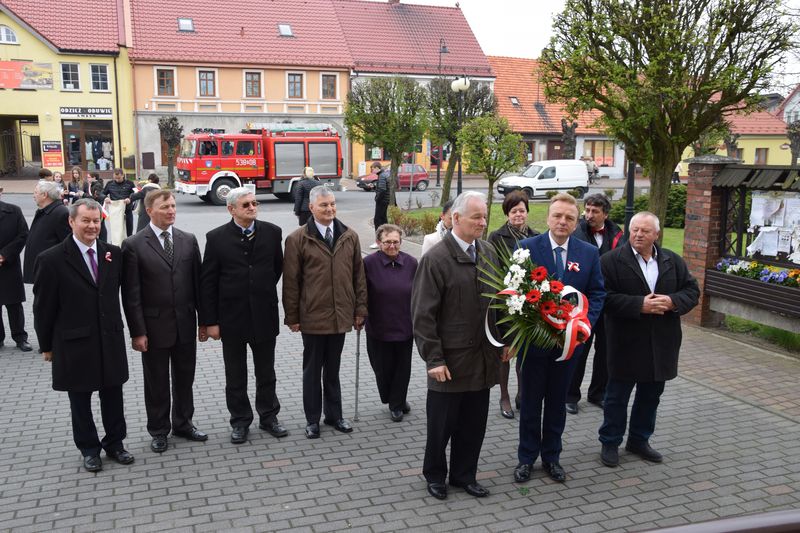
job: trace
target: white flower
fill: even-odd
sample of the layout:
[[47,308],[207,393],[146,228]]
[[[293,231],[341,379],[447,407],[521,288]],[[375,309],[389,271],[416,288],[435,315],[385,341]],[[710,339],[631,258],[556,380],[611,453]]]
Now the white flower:
[[548,280],[543,280],[545,281],[542,281],[539,288],[542,293],[549,292],[550,290],[550,285]]
[[527,249],[519,248],[513,252],[512,256],[512,260],[518,265],[524,263],[530,256],[530,251]]
[[504,285],[508,288],[516,290],[519,286],[524,280],[525,275],[525,271],[519,265],[513,264],[510,267],[508,272],[504,279]]
[[512,295],[506,300],[506,304],[508,308],[509,314],[521,314],[523,306],[525,303],[525,295]]

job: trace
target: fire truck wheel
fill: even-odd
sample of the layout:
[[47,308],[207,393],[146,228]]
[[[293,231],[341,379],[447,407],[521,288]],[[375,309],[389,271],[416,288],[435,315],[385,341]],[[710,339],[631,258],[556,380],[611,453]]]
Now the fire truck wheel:
[[235,182],[229,179],[219,179],[214,184],[211,191],[208,194],[210,201],[213,205],[221,206],[226,204],[226,198],[231,189],[235,188],[237,186]]
[[211,200],[209,194],[205,194],[207,195],[202,195],[198,197],[205,203],[211,203]]

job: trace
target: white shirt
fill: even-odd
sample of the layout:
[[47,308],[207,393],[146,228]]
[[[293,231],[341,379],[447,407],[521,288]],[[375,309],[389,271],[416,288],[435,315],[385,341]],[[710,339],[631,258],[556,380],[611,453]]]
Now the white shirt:
[[603,232],[599,232],[597,233],[593,233],[593,236],[597,244],[598,249],[602,246],[603,242],[604,233]]
[[244,228],[234,221],[234,223],[238,228],[244,232],[244,230],[249,229],[251,233],[253,233],[255,229],[255,220],[246,228]]
[[631,244],[631,247],[635,257],[650,289],[651,293],[654,293],[659,273],[657,259],[657,252],[655,247],[653,247],[653,251],[649,260],[645,260],[642,255],[637,252]]
[[334,231],[333,223],[327,226],[320,223],[315,219],[314,218],[314,222],[318,230],[324,239],[325,238],[327,229],[330,228],[332,237],[335,234]]
[[555,261],[556,248],[560,246],[564,249],[561,253],[562,263],[565,268],[566,273],[567,253],[568,246],[569,240],[569,236],[564,243],[560,245],[553,240],[552,234],[548,230],[548,235],[550,242],[553,255],[554,264]]
[[161,245],[163,249],[164,245],[164,238],[162,235],[162,231],[166,231],[170,234],[170,239],[174,242],[172,230],[172,226],[170,226],[165,230],[163,230],[154,225],[151,220],[149,226],[155,234],[158,240]]
[[98,273],[99,271],[99,263],[100,259],[97,254],[97,248],[96,241],[92,242],[92,246],[88,246],[83,243],[73,234],[73,240],[77,245],[81,253],[81,255],[86,265],[90,275],[94,280],[94,275],[93,271],[87,251],[90,249],[94,250],[95,261],[98,265]]
[[[470,255],[467,251],[470,245],[474,246],[474,241],[469,243],[465,241],[464,241],[457,236],[455,232],[451,232],[452,235],[457,243],[461,248],[468,256]],[[477,253],[477,247],[475,247],[476,255]]]

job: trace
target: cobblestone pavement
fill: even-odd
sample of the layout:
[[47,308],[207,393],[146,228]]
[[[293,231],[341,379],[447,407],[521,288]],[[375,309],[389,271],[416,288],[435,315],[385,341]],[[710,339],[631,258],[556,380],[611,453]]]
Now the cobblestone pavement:
[[[276,360],[282,420],[291,434],[278,440],[253,425],[248,443],[232,446],[224,400],[224,372],[219,342],[200,344],[195,389],[196,425],[211,436],[205,444],[170,438],[170,449],[161,456],[150,452],[144,409],[140,354],[130,352],[131,379],[124,387],[128,437],[125,445],[137,458],[131,467],[105,461],[102,473],[85,473],[72,440],[67,394],[51,390],[50,368],[36,352],[24,354],[6,344],[0,355],[0,529],[18,531],[151,531],[155,530],[304,531],[448,531],[619,531],[644,530],[717,518],[799,507],[800,495],[800,362],[702,330],[685,326],[680,378],[667,383],[652,444],[666,456],[663,465],[648,464],[622,451],[620,468],[610,469],[600,465],[597,432],[602,416],[601,410],[582,401],[580,414],[568,418],[562,461],[569,477],[564,485],[551,482],[538,467],[530,483],[518,486],[512,479],[518,437],[517,422],[500,417],[498,388],[492,390],[490,416],[478,477],[493,493],[486,499],[476,499],[455,488],[444,503],[427,496],[421,470],[425,436],[425,370],[415,352],[410,389],[411,412],[402,423],[391,423],[387,409],[380,404],[366,355],[365,339],[361,339],[359,419],[352,434],[342,435],[323,425],[321,440],[309,441],[303,435],[300,336],[283,329],[277,343]],[[341,372],[345,416],[352,418],[354,409],[356,334],[347,335]],[[34,348],[38,348],[33,332],[29,289],[26,320]],[[352,211],[365,220],[369,205]]]

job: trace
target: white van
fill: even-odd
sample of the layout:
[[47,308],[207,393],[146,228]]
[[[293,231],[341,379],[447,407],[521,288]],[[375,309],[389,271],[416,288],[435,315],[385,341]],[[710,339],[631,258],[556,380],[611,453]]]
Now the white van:
[[529,164],[520,175],[505,176],[498,181],[497,189],[500,194],[507,194],[515,190],[523,190],[531,198],[545,196],[546,192],[553,190],[561,192],[565,192],[575,189],[580,190],[579,199],[588,191],[588,172],[586,164],[579,160],[561,159],[557,160],[543,160]]

